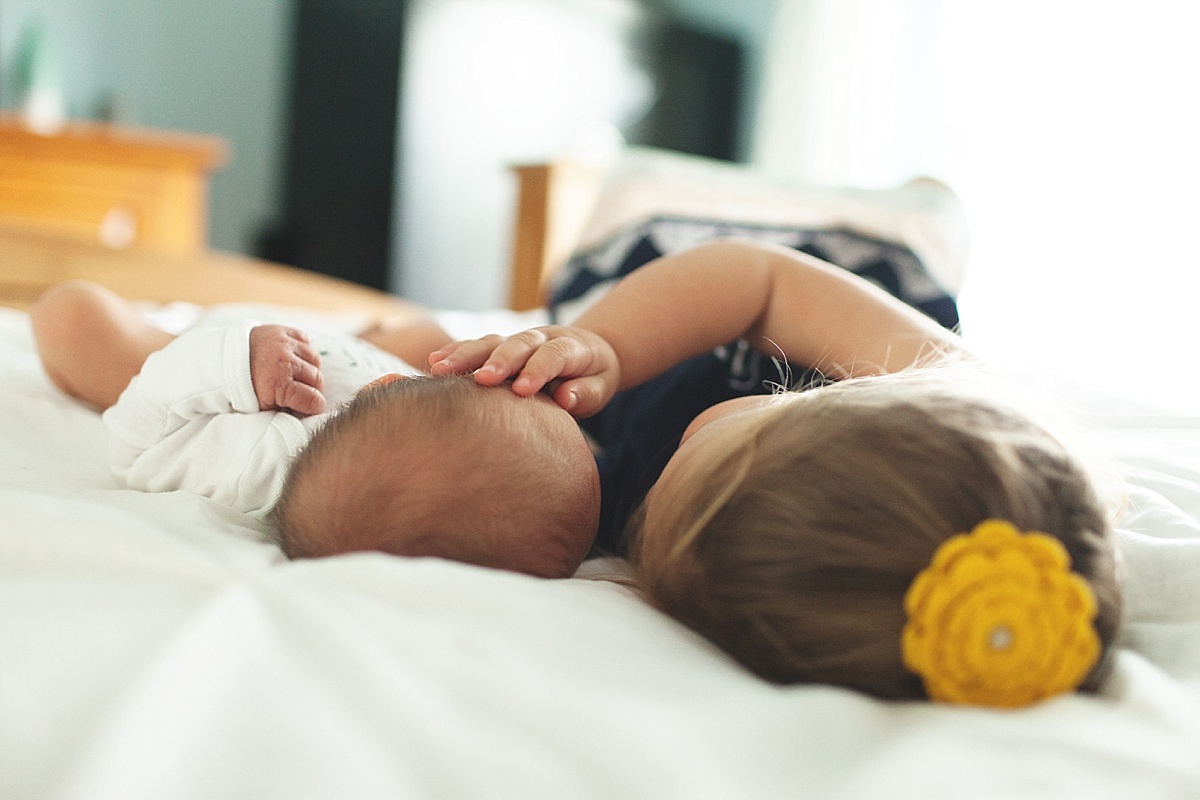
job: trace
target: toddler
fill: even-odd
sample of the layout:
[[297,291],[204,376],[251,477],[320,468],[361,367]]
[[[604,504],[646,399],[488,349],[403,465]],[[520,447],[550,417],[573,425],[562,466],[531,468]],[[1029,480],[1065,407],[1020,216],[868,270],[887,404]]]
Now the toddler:
[[431,378],[367,340],[423,360],[433,343],[449,340],[424,315],[401,324],[375,325],[361,337],[298,330],[245,319],[215,327],[197,325],[175,338],[150,324],[125,301],[93,283],[70,282],[49,289],[30,312],[36,340],[47,373],[60,388],[104,411],[113,468],[131,488],[153,491],[190,490],[273,523],[284,553],[296,559],[372,549],[404,556],[434,556],[544,577],[568,577],[580,565],[594,537],[599,500],[595,463],[578,425],[548,398],[530,404],[505,390],[481,387],[466,378]]
[[[631,558],[638,584],[651,603],[717,644],[752,672],[777,683],[816,682],[844,686],[889,699],[920,698],[1003,707],[1021,706],[1073,689],[1095,690],[1104,675],[1122,609],[1109,514],[1085,466],[1061,440],[971,376],[980,372],[957,336],[863,279],[800,252],[730,239],[659,258],[623,279],[572,324],[451,344],[429,356],[434,374],[469,373],[485,387],[511,380],[512,392],[526,398],[547,390],[563,409],[580,418],[605,449],[626,452],[631,440],[659,442],[654,458],[603,464],[601,546]],[[790,364],[819,370],[809,391],[773,391],[738,365],[780,355]]]

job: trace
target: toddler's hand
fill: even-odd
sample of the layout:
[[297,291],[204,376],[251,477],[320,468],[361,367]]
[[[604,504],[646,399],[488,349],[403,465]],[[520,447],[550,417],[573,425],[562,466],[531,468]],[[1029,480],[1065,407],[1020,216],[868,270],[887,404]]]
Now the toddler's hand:
[[323,411],[327,405],[321,392],[323,381],[319,368],[321,360],[304,333],[295,329],[279,325],[260,325],[252,329],[249,336],[251,376],[260,410],[288,409],[303,417]]
[[520,396],[531,396],[547,387],[555,402],[575,417],[582,418],[596,413],[606,405],[615,393],[620,381],[619,362],[613,349],[603,337],[584,329],[564,326],[545,326],[524,331],[509,337],[492,335],[477,339],[452,343],[430,354],[430,372],[435,375],[474,373],[476,383],[493,387],[512,377],[512,390]]

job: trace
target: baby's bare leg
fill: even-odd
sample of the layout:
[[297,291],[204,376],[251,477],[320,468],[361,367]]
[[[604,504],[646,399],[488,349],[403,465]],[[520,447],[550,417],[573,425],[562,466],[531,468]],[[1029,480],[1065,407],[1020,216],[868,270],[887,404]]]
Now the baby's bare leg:
[[111,407],[151,353],[167,345],[174,337],[149,323],[124,299],[99,285],[83,281],[70,281],[52,286],[37,301],[30,313],[37,349],[45,370],[54,384],[68,394],[101,409]]

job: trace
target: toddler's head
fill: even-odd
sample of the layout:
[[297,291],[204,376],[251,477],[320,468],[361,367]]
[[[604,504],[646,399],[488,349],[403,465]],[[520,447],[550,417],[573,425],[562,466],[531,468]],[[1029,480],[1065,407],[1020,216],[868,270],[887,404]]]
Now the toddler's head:
[[[634,560],[643,589],[654,604],[713,641],[750,670],[773,682],[838,684],[884,698],[926,698],[923,680],[905,665],[900,641],[907,621],[904,596],[941,544],[987,520],[1003,520],[1023,532],[1041,531],[1065,545],[1073,571],[1088,581],[1099,610],[1093,622],[1101,653],[1107,653],[1119,623],[1121,604],[1108,506],[1098,497],[1092,472],[1032,417],[958,383],[951,369],[848,381],[814,390],[760,399],[757,408],[716,421],[685,440],[634,522]],[[1083,688],[1095,689],[1108,662],[1101,657],[1087,675]]]
[[364,389],[321,428],[295,460],[274,514],[284,552],[291,558],[319,557],[354,551],[376,550],[403,556],[432,556],[542,577],[569,577],[583,560],[595,535],[599,504],[599,487],[594,459],[576,423],[547,397],[519,398],[506,387],[481,388],[469,377],[407,379]]

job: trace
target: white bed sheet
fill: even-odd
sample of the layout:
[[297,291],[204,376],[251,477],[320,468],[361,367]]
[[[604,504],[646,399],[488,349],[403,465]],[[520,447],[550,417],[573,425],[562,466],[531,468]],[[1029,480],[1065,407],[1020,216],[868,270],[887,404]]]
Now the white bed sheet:
[[150,495],[120,489],[106,469],[100,418],[53,391],[38,367],[25,315],[0,309],[0,798],[523,798],[1200,798],[1200,419],[1158,414],[1093,396],[1069,398],[1130,482],[1130,505],[1120,524],[1128,570],[1128,615],[1114,677],[1101,698],[1069,696],[1018,713],[882,702],[827,687],[774,688],[748,676],[712,648],[609,582],[578,579],[550,582],[443,562],[365,554],[296,563],[284,561],[250,519],[182,493]]

